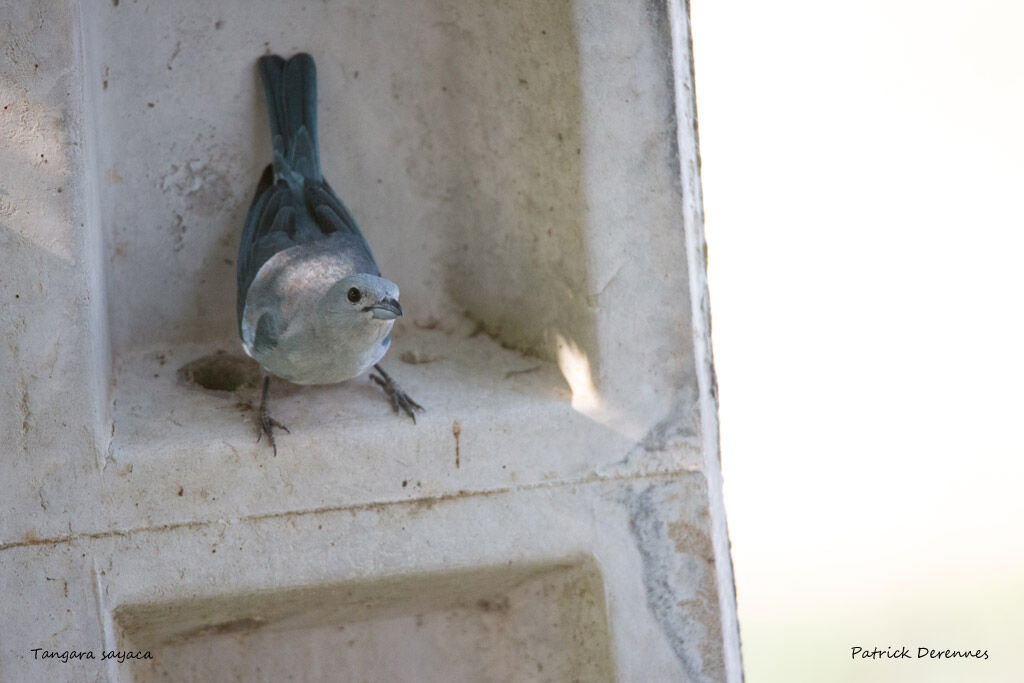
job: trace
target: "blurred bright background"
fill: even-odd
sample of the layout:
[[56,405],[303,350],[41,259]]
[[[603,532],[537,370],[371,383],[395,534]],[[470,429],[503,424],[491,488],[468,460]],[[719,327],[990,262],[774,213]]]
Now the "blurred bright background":
[[[1024,2],[883,0],[691,0],[715,357],[719,380],[722,457],[747,681],[1024,681],[1024,283]],[[986,650],[989,660],[850,660],[853,646]]]

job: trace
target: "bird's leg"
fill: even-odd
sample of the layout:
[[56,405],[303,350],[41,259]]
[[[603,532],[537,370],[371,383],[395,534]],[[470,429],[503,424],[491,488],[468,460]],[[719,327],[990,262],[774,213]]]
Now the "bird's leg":
[[397,383],[384,370],[379,364],[375,364],[374,368],[379,375],[370,374],[370,378],[379,385],[380,385],[388,397],[395,413],[398,414],[400,409],[406,413],[415,423],[416,421],[414,410],[419,410],[421,411],[426,410],[401,389]]
[[263,385],[261,402],[259,407],[257,420],[258,424],[258,442],[265,433],[269,442],[273,449],[274,456],[277,455],[276,443],[272,431],[275,427],[281,429],[290,434],[290,430],[286,426],[270,416],[266,407],[270,379],[269,375],[265,375]]

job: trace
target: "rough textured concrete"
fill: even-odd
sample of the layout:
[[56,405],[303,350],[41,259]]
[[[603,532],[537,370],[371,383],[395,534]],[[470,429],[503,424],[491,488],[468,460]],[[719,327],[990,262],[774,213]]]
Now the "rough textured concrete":
[[[0,358],[4,434],[0,473],[7,492],[0,521],[0,589],[19,598],[0,604],[0,680],[322,680],[740,680],[738,641],[718,464],[687,19],[679,3],[524,2],[510,5],[439,0],[406,3],[9,2],[0,68],[0,140],[9,169],[0,187],[0,315],[7,343]],[[416,425],[393,417],[378,389],[364,378],[329,387],[273,386],[272,410],[293,432],[279,437],[279,457],[254,440],[252,414],[258,376],[234,337],[234,260],[242,219],[270,147],[253,61],[266,49],[287,54],[303,49],[318,58],[323,169],[363,227],[385,274],[400,284],[405,311],[385,366],[427,410]],[[155,660],[137,663],[34,661],[32,650],[151,650]]]

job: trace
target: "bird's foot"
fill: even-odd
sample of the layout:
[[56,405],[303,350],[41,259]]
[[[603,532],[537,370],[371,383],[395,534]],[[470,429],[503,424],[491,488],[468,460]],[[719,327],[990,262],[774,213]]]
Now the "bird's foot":
[[273,433],[273,428],[279,428],[290,434],[290,430],[283,424],[269,415],[267,409],[266,403],[269,386],[269,376],[265,376],[261,401],[257,416],[258,436],[257,441],[259,442],[264,434],[267,435],[269,444],[272,446],[275,458],[277,454],[276,442]]
[[375,382],[384,390],[390,401],[393,409],[396,414],[401,410],[416,422],[415,411],[418,410],[422,411],[426,410],[414,400],[399,387],[398,383],[393,380],[383,369],[379,364],[375,364],[374,368],[379,375],[370,374],[370,378]]

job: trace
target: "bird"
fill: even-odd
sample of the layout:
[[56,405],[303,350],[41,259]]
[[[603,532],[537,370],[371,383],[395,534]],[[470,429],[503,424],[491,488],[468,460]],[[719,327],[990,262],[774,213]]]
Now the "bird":
[[372,380],[383,389],[396,414],[406,413],[415,422],[415,412],[424,408],[410,397],[379,364],[390,347],[393,322],[403,315],[397,284],[382,277],[369,246],[348,209],[321,174],[317,136],[317,97],[315,61],[309,54],[299,53],[286,60],[278,55],[264,55],[256,61],[267,106],[273,158],[262,173],[242,231],[237,262],[237,307],[239,334],[245,353],[260,364],[263,376],[262,397],[257,415],[258,441],[265,434],[276,456],[275,427],[291,434],[287,427],[269,415],[267,401],[271,374],[300,385],[333,384],[357,377],[373,367]]

